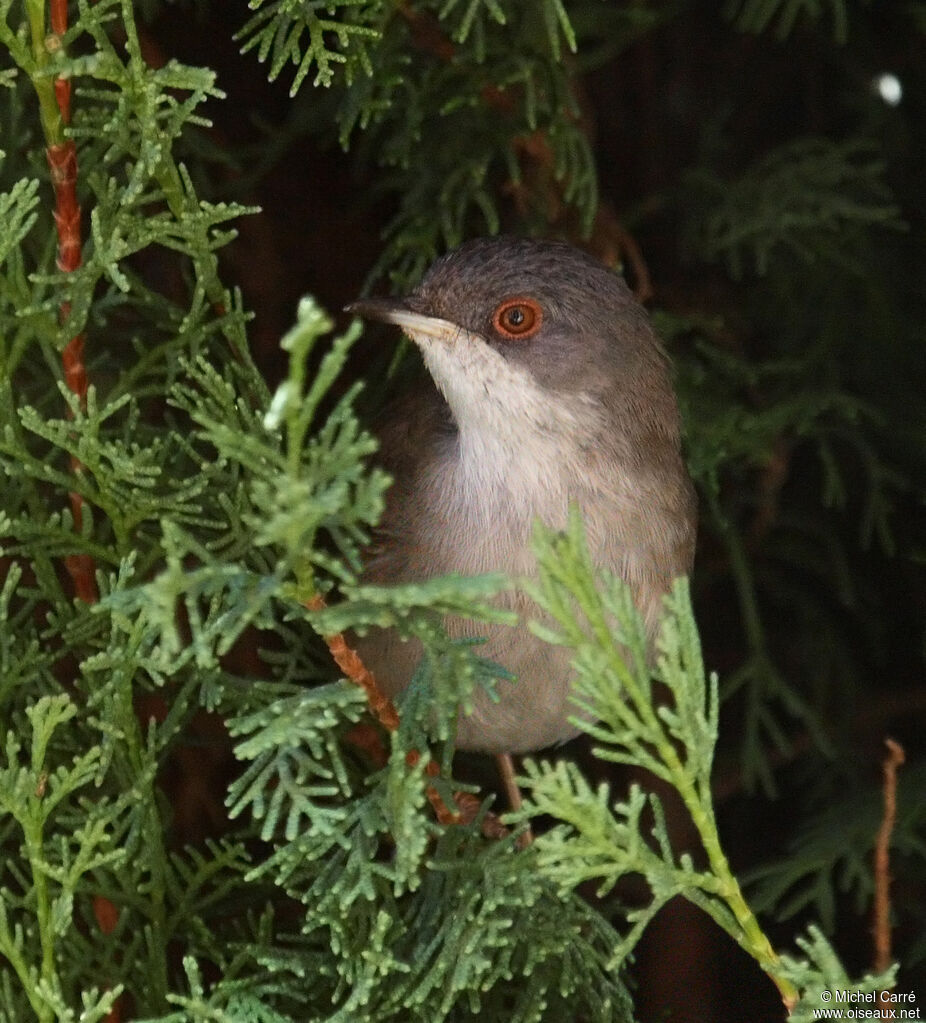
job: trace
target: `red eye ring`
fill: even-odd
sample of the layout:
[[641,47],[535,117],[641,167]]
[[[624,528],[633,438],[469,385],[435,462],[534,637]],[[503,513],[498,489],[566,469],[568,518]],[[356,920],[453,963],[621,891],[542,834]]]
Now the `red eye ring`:
[[540,328],[543,317],[542,308],[536,300],[522,295],[505,300],[497,307],[493,315],[492,323],[496,331],[502,338],[510,340],[522,340],[533,336]]

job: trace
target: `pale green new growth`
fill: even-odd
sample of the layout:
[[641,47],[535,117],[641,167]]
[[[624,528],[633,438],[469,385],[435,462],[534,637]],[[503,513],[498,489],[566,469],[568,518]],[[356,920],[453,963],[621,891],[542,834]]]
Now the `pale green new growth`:
[[3,230],[0,236],[0,265],[4,264],[11,253],[18,251],[19,244],[33,226],[37,216],[35,209],[38,202],[38,180],[22,179],[10,191],[0,194],[0,221],[3,225]]
[[[86,802],[86,817],[77,825],[73,813],[79,791],[102,780],[101,751],[97,746],[56,767],[48,752],[58,730],[74,718],[78,709],[67,696],[44,696],[26,710],[25,716],[32,739],[26,748],[18,731],[7,731],[0,769],[0,835],[14,829],[24,854],[22,868],[12,886],[0,888],[0,954],[11,966],[38,1020],[76,1021],[77,1017],[60,983],[56,961],[56,946],[73,928],[74,899],[88,875],[117,867],[127,853],[112,842],[111,828],[114,808],[105,801]],[[81,1019],[98,1020],[108,1014],[119,989],[110,992],[84,991]],[[40,945],[41,959],[31,960],[27,948]]]
[[[343,64],[349,85],[358,69],[368,76],[373,72],[366,45],[380,36],[377,26],[382,17],[378,4],[362,0],[276,0],[264,6],[264,0],[251,0],[249,7],[258,11],[239,32],[237,38],[246,40],[241,52],[256,48],[258,59],[262,62],[271,59],[269,78],[275,80],[288,62],[298,67],[290,92],[294,96],[314,63],[317,68],[313,85],[330,86],[335,73],[332,65]],[[335,40],[339,49],[332,48]]]
[[[706,678],[686,580],[677,580],[668,596],[652,666],[647,663],[648,644],[644,625],[625,584],[613,575],[596,572],[591,564],[579,515],[573,512],[566,533],[557,534],[538,526],[535,543],[539,577],[526,588],[549,619],[532,625],[537,634],[574,650],[576,704],[586,715],[574,720],[597,741],[597,757],[642,767],[675,789],[695,825],[702,849],[681,852],[672,848],[660,799],[634,783],[625,799],[616,801],[605,783],[593,790],[576,767],[563,761],[554,765],[525,761],[527,802],[518,819],[546,813],[560,823],[534,841],[539,864],[566,891],[595,878],[603,895],[628,874],[642,875],[651,890],[650,904],[626,913],[629,930],[613,951],[613,966],[623,961],[652,917],[672,898],[681,894],[709,914],[774,980],[795,1021],[809,1019],[807,1006],[819,1006],[822,989],[853,989],[850,981],[818,931],[801,947],[812,956],[809,964],[782,959],[774,952],[743,896],[724,855],[714,815],[710,778],[718,724],[718,684],[716,676]],[[872,990],[885,979],[864,981],[859,990]],[[652,824],[645,823],[644,810],[652,813]]]
[[[347,800],[353,794],[342,752],[338,725],[357,722],[363,715],[366,700],[358,686],[344,682],[293,693],[283,690],[266,709],[237,718],[229,727],[233,737],[250,736],[236,746],[237,757],[250,762],[248,768],[230,785],[228,800],[232,818],[249,809],[253,817],[262,821],[261,838],[268,841],[279,829],[291,842],[301,833],[324,834],[343,819],[345,812],[331,797]],[[285,808],[285,823],[279,828],[281,815]]]
[[[801,991],[801,997],[789,1016],[789,1023],[814,1023],[821,1018],[820,1008],[834,1007],[847,1015],[848,1007],[859,1008],[850,1000],[853,993],[871,994],[894,989],[897,970],[896,965],[880,975],[867,974],[861,981],[852,981],[835,952],[818,927],[810,926],[806,937],[800,936],[795,940],[804,958],[783,955],[781,961],[781,973]],[[885,1011],[865,1004],[862,1011]]]

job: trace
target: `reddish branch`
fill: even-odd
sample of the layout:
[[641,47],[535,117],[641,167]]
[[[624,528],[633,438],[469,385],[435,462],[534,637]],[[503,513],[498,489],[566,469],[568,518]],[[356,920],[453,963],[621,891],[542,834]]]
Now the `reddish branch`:
[[[57,267],[65,273],[76,271],[82,265],[81,212],[77,197],[77,153],[73,139],[49,138],[46,152],[55,199],[54,217],[58,236]],[[78,333],[70,339],[62,353],[65,384],[78,399],[81,409],[85,408],[88,382],[84,360],[84,336]],[[98,597],[94,576],[95,564],[90,555],[74,554],[65,558],[65,564],[73,582],[76,594],[83,602],[94,603]],[[57,78],[54,82],[54,93],[63,126],[68,126],[71,116],[71,84],[68,78]],[[50,0],[50,19],[53,36],[60,38],[67,30],[67,0]],[[76,492],[70,492],[70,501],[75,531],[81,531],[83,517],[83,498]],[[59,312],[61,323],[65,325],[70,315],[70,302],[62,301]],[[78,474],[83,470],[79,460],[71,456],[71,470]]]
[[[380,689],[373,674],[365,665],[355,650],[348,646],[342,633],[336,633],[323,637],[333,658],[346,677],[363,689],[372,713],[386,730],[392,732],[398,730],[399,716],[394,704]],[[460,815],[450,810],[433,785],[428,785],[425,791],[440,824],[459,823]],[[324,599],[317,594],[306,605],[310,611],[318,611],[325,607]],[[405,759],[409,767],[416,767],[422,758],[418,750],[410,750]],[[425,774],[434,778],[440,770],[435,761],[429,760],[425,767]],[[364,739],[364,748],[369,748],[368,740]]]
[[633,292],[640,303],[647,303],[655,297],[655,290],[648,267],[639,244],[634,237],[621,222],[610,203],[603,201],[599,204],[588,245],[594,254],[608,266],[617,267],[624,259],[628,263],[632,272]]
[[874,853],[874,897],[873,930],[875,950],[874,970],[882,972],[888,969],[892,961],[890,915],[890,842],[896,819],[896,800],[897,770],[904,763],[905,755],[903,748],[894,740],[886,739],[888,752],[883,764],[883,817],[877,836]]
[[[366,695],[371,711],[384,728],[391,732],[397,730],[399,722],[398,712],[390,699],[380,690],[373,674],[366,667],[356,651],[349,647],[342,633],[335,633],[324,637],[326,643],[335,662],[348,678],[362,689]],[[317,595],[307,602],[308,609],[314,611],[322,610],[326,605],[323,597]]]
[[[77,197],[77,154],[74,139],[64,138],[61,128],[55,127],[53,136],[48,128],[46,153],[55,200],[54,215],[58,241],[57,266],[64,274],[76,271],[82,265],[81,212]],[[68,342],[61,353],[66,386],[77,397],[81,410],[86,408],[88,382],[84,358],[84,335],[76,333]],[[99,598],[95,580],[95,561],[90,555],[76,553],[65,557],[65,566],[72,580],[76,596],[85,603],[94,603]],[[108,899],[98,894],[93,901],[94,915],[103,934],[111,934],[118,922],[119,909]],[[60,77],[53,82],[54,98],[60,113],[62,129],[71,122],[71,81]],[[50,23],[53,41],[58,42],[66,32],[68,25],[67,0],[50,0]],[[83,497],[73,490],[69,496],[75,532],[80,533],[83,521]],[[106,1023],[121,1023],[122,1011],[118,1000],[106,1017]],[[71,311],[70,303],[64,299],[58,308],[61,325],[67,324]],[[84,470],[80,461],[72,454],[71,467],[76,476]]]
[[[427,785],[426,790],[426,795],[434,811],[438,822],[444,825],[457,824],[460,820],[460,815],[455,811],[450,810],[437,790],[433,785]],[[417,767],[420,762],[421,756],[418,751],[413,749],[406,754],[406,764],[411,768]],[[439,775],[439,765],[432,759],[427,762],[424,769],[425,774],[432,779]]]
[[[394,704],[379,688],[374,676],[366,667],[357,653],[348,646],[342,632],[323,637],[334,660],[345,676],[364,690],[372,713],[387,731],[393,732],[398,728],[399,716]],[[481,809],[481,800],[469,793],[456,793],[453,798],[457,809],[451,810],[435,787],[428,783],[425,792],[437,819],[442,825],[471,824]],[[368,725],[360,724],[348,731],[346,739],[365,753],[379,767],[384,767],[388,759],[386,751],[377,733]],[[495,813],[485,813],[482,818],[481,829],[484,836],[493,840],[508,836],[509,832]],[[406,765],[412,769],[421,763],[421,753],[413,748],[406,756]],[[440,768],[435,760],[428,759],[423,772],[430,778],[437,778]],[[325,607],[324,599],[318,595],[307,602],[308,610],[317,611]]]

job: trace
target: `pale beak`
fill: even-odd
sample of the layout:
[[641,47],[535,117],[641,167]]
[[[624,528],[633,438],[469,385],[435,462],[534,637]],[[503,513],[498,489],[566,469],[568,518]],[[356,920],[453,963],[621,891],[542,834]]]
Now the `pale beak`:
[[423,337],[445,340],[460,335],[461,329],[457,324],[440,318],[413,311],[400,299],[360,299],[344,306],[344,311],[354,315],[400,326],[406,334],[414,340]]

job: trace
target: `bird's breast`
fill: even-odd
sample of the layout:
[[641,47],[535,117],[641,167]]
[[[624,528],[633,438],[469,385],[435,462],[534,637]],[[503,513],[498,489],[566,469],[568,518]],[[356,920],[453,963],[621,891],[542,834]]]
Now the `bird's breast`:
[[515,575],[527,574],[531,564],[530,543],[534,521],[538,518],[556,529],[565,525],[570,499],[576,491],[573,454],[562,446],[535,441],[518,449],[504,448],[494,437],[457,437],[453,456],[434,461],[424,475],[421,504],[430,511],[429,542],[435,544],[442,571],[457,571],[468,574],[499,570]]
[[[530,543],[536,519],[556,529],[565,526],[572,501],[582,510],[592,560],[598,568],[619,574],[629,585],[652,635],[670,577],[687,570],[687,542],[680,536],[683,516],[667,502],[665,482],[647,466],[633,463],[605,445],[579,448],[570,438],[541,433],[515,446],[485,432],[465,434],[458,432],[432,436],[419,447],[415,468],[397,475],[387,513],[384,543],[368,566],[368,581],[384,583],[411,582],[451,573],[470,575],[499,570],[515,578],[533,575],[537,568]],[[570,700],[571,650],[542,643],[524,624],[543,615],[520,589],[500,593],[497,601],[517,612],[521,625],[515,628],[448,617],[444,624],[451,636],[479,636],[487,641],[478,653],[507,667],[520,681],[499,683],[499,702],[477,691],[471,715],[460,714],[458,738],[459,748],[504,751],[537,749],[576,734],[568,720],[576,711]],[[369,634],[357,644],[366,663],[375,671],[385,691],[393,696],[407,684],[421,651],[418,643],[402,643],[387,629]]]

